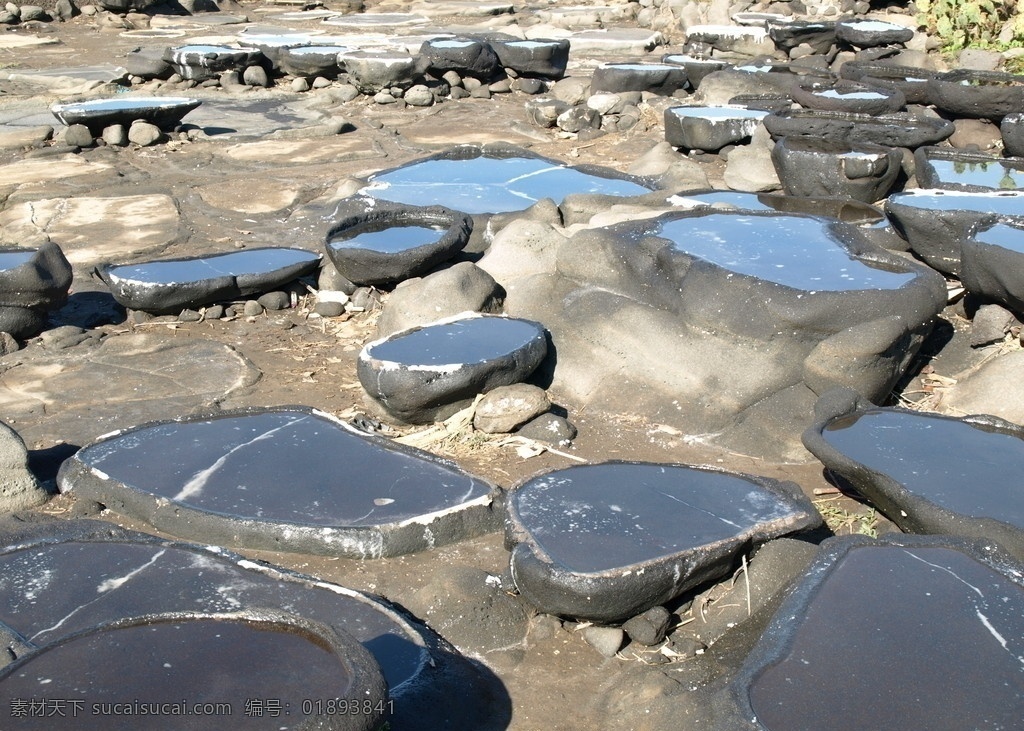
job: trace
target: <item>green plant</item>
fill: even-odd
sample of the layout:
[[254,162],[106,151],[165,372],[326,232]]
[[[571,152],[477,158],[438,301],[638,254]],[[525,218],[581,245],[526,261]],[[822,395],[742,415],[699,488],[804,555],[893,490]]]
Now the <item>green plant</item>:
[[1024,41],[1024,18],[1017,8],[1018,0],[916,0],[918,24],[929,33],[938,36],[944,51],[953,52],[972,47],[998,48],[1005,44],[1000,43],[999,35],[1007,21],[1013,20],[1013,41]]

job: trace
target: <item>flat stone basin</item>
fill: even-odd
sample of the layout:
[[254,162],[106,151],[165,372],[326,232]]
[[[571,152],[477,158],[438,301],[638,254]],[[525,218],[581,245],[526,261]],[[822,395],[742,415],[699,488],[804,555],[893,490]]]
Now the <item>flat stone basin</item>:
[[805,445],[835,474],[845,479],[906,532],[962,535],[998,540],[1019,558],[1024,558],[1024,495],[1016,486],[1013,467],[1024,457],[1024,429],[990,416],[955,418],[900,409],[874,407],[862,401],[846,401],[836,392],[826,394],[815,408],[821,419],[804,434]]
[[1012,466],[1024,458],[1024,441],[1021,436],[997,431],[983,425],[935,415],[892,409],[877,409],[832,421],[822,433],[823,438],[839,451],[874,471],[887,475],[911,491],[951,511],[975,517],[988,517],[1006,521],[1024,531],[1024,495],[1020,490],[1010,489]]
[[159,422],[112,434],[82,449],[64,465],[58,478],[61,491],[71,490],[187,538],[223,545],[367,558],[409,553],[484,533],[496,525],[491,506],[496,496],[493,486],[425,453],[356,430],[326,414],[309,408],[280,408],[230,413],[205,419]]
[[109,99],[103,99],[67,104],[56,104],[51,107],[51,112],[63,125],[84,124],[95,134],[100,134],[105,127],[115,124],[129,125],[136,120],[145,120],[164,128],[172,127],[190,112],[200,106],[201,100],[181,97],[144,97],[123,95]]
[[782,214],[762,216],[723,212],[665,221],[656,234],[672,241],[675,249],[739,274],[810,292],[827,291],[897,289],[916,277],[912,273],[887,271],[853,255],[834,234],[829,220],[793,214]]
[[472,149],[452,152],[453,157],[434,157],[371,176],[363,193],[377,199],[418,206],[441,205],[470,214],[504,213],[524,210],[542,199],[549,198],[560,204],[568,194],[589,193],[620,197],[638,196],[649,193],[651,189],[634,178],[608,170],[573,168],[542,157],[488,154],[486,150]]
[[748,541],[758,544],[776,536],[814,526],[819,519],[795,486],[738,474],[678,465],[615,462],[557,470],[532,479],[513,490],[508,501],[506,527],[509,542],[515,545],[510,563],[519,592],[543,612],[608,621],[625,619],[728,571],[736,552]]
[[876,207],[849,198],[825,197],[806,197],[769,193],[760,194],[723,190],[711,190],[676,194],[667,199],[670,204],[684,210],[691,210],[695,208],[713,207],[722,210],[763,211],[775,211],[828,217],[855,224],[863,225],[888,224],[883,213]]
[[739,705],[736,715],[746,727],[776,731],[903,729],[1011,729],[1024,717],[1024,694],[1021,689],[1024,625],[1024,588],[1021,584],[1020,564],[1011,563],[990,544],[908,536],[876,543],[858,539],[830,541],[778,612],[752,654],[733,689]]
[[[56,697],[66,701],[65,714],[54,718],[28,716],[15,724],[20,728],[110,729],[112,717],[189,715],[189,729],[280,729],[281,719],[266,714],[254,717],[244,711],[251,698],[273,698],[280,703],[280,716],[287,708],[289,721],[301,729],[311,722],[328,722],[327,728],[339,728],[312,699],[355,698],[368,700],[369,714],[350,728],[374,729],[387,708],[384,682],[366,652],[323,624],[318,632],[282,620],[262,621],[224,617],[164,618],[121,623],[65,639],[22,658],[0,672],[0,698],[9,709],[19,700]],[[345,657],[359,648],[356,657]],[[363,658],[372,664],[360,667]]]
[[187,307],[196,307],[231,298],[268,291],[316,269],[321,259],[319,254],[296,248],[273,247],[243,250],[204,257],[154,261],[123,265],[101,265],[96,272],[109,287],[114,298],[125,307],[147,311],[173,313]]
[[973,192],[1008,190],[1020,190],[1024,184],[1024,158],[1000,158],[989,155],[935,147],[923,147],[915,151],[915,174],[922,188],[953,190]]

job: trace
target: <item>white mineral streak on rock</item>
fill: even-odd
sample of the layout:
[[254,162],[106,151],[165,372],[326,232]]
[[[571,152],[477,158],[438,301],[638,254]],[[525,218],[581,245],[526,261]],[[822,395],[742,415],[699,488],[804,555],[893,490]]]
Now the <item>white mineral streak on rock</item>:
[[199,471],[192,477],[172,499],[176,501],[182,501],[200,494],[210,479],[227,461],[233,454],[255,443],[272,437],[275,433],[292,426],[304,420],[309,417],[303,416],[297,418],[257,436],[250,440],[231,449],[217,460],[209,467]]

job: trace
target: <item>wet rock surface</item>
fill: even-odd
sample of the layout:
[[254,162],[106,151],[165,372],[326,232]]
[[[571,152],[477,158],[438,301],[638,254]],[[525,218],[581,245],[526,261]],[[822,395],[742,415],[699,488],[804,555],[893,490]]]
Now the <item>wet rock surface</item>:
[[[397,728],[576,729],[746,728],[754,714],[720,715],[717,705],[828,534],[891,534],[901,527],[813,459],[799,442],[820,395],[835,385],[856,387],[883,409],[898,403],[955,417],[984,411],[1021,423],[1019,328],[1013,250],[996,241],[972,260],[971,239],[986,227],[1013,226],[1016,212],[989,200],[996,216],[926,232],[957,266],[896,235],[913,228],[891,204],[892,223],[862,201],[783,194],[771,152],[801,136],[856,148],[867,142],[901,150],[894,196],[921,189],[930,170],[908,152],[927,145],[926,160],[953,164],[952,179],[994,174],[1007,190],[1020,126],[1017,111],[978,112],[974,92],[1013,91],[1015,79],[957,75],[962,99],[932,99],[930,81],[962,67],[1001,73],[1012,52],[941,56],[917,25],[910,6],[800,4],[616,3],[600,6],[339,3],[311,10],[248,1],[219,10],[190,0],[178,16],[158,7],[72,8],[64,0],[53,6],[6,9],[0,88],[0,242],[20,255],[56,244],[71,265],[71,288],[38,309],[2,305],[0,335],[0,411],[24,447],[12,446],[10,468],[43,505],[12,504],[3,528],[9,553],[23,551],[41,522],[79,531],[83,515],[103,520],[91,537],[129,528],[176,535],[188,527],[180,517],[161,528],[124,512],[116,499],[57,492],[57,473],[68,458],[148,424],[184,424],[301,403],[378,440],[428,449],[502,490],[552,470],[619,459],[668,465],[691,462],[798,484],[828,526],[736,551],[716,578],[603,626],[540,614],[513,583],[502,537],[451,517],[453,542],[409,554],[366,561],[334,549],[318,554],[243,547],[231,570],[205,559],[226,549],[194,549],[167,572],[149,574],[169,553],[117,587],[95,591],[146,565],[153,553],[122,562],[65,551],[44,566],[27,560],[4,601],[15,600],[3,662],[33,649],[15,620],[44,609],[36,592],[54,569],[40,626],[87,630],[109,620],[88,610],[137,605],[149,621],[191,602],[200,586],[208,609],[306,615],[299,597],[354,598],[343,586],[390,598],[365,614],[324,604],[327,625],[342,615],[393,619],[348,623],[384,670]],[[406,280],[354,285],[327,257],[299,280],[159,315],[119,305],[93,268],[287,247],[316,258],[353,199],[386,209],[392,173],[411,208],[443,205],[474,220],[467,245]],[[490,402],[465,399],[445,421],[411,427],[366,400],[357,356],[372,340],[467,310],[528,317],[550,333],[548,355],[529,381],[553,406],[508,433],[483,431]],[[640,224],[697,206],[709,216],[769,210],[787,214],[777,238],[818,241],[796,222],[808,214],[847,221],[839,242],[854,258],[776,260],[750,274],[734,244],[750,231],[676,231],[674,239],[721,245],[722,252],[690,252]],[[836,632],[854,624],[844,604],[828,612],[824,657],[843,657],[841,672],[814,673],[764,697],[808,712],[806,728],[855,727],[864,710],[890,712],[878,697],[847,699],[815,681],[860,666],[841,653],[862,644]],[[770,115],[748,135],[705,151],[667,143],[666,108],[738,105]],[[96,128],[60,125],[51,106],[164,97],[200,100],[180,121],[126,120]],[[868,118],[822,111],[819,98],[800,95],[847,87],[835,77],[903,93],[907,111]],[[999,690],[1016,677],[996,660],[975,674],[993,684],[964,688],[963,718],[983,705],[1020,712]],[[261,562],[302,571],[299,594],[272,593],[234,607],[251,571],[289,573]],[[468,63],[443,71],[419,51],[490,47],[499,60],[489,77]],[[319,453],[262,470],[279,476],[269,494],[301,494],[297,477],[331,461]],[[928,629],[975,621],[962,634],[984,648],[986,626],[966,611],[929,614]],[[901,27],[887,42],[836,34],[838,22]],[[856,595],[878,598],[891,566],[866,567]],[[952,642],[930,645],[929,669],[962,665]],[[886,645],[861,663],[873,680],[887,652],[914,654],[884,632]],[[165,50],[192,46],[216,49],[177,69],[164,59]],[[845,291],[861,269],[854,259],[895,286]],[[1022,632],[976,605],[1011,649]],[[773,252],[772,226],[755,216],[754,242]],[[922,692],[922,707],[945,709],[950,697],[940,679],[941,697]],[[374,464],[362,460],[333,469],[332,480]],[[814,692],[812,703],[792,705],[782,691]],[[190,444],[169,436],[159,447],[176,455]],[[599,68],[628,72],[608,90]],[[916,633],[888,615],[883,627]],[[873,166],[858,160],[847,172],[859,176]],[[907,261],[924,257],[943,277]],[[416,165],[458,161],[451,170]],[[665,80],[638,78],[653,67]]]

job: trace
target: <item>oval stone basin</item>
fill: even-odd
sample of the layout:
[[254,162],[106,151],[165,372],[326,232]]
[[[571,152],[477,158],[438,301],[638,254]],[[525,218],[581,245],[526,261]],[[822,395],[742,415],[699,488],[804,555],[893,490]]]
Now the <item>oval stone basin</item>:
[[903,536],[876,541],[854,538],[830,540],[776,614],[732,687],[737,706],[733,724],[721,719],[716,727],[784,731],[907,729],[1014,729],[1024,717],[1024,695],[1021,691],[1022,638],[1024,634],[1024,588],[1019,567],[989,542],[970,543],[961,539]]
[[241,70],[259,61],[263,56],[262,52],[253,48],[242,48],[210,44],[192,44],[165,49],[164,57],[184,79],[200,81],[212,78],[227,70]]
[[363,193],[377,199],[418,206],[441,205],[470,214],[488,214],[520,211],[547,197],[560,204],[567,195],[574,193],[590,193],[621,197],[635,196],[649,193],[651,189],[634,178],[608,170],[599,175],[594,169],[582,170],[539,157],[492,155],[482,150],[456,151],[457,157],[434,157],[371,176]]
[[[49,697],[67,699],[64,717],[17,719],[18,729],[119,729],[117,717],[187,716],[189,729],[280,729],[281,718],[245,714],[247,699],[277,698],[294,725],[323,721],[327,714],[305,699],[355,698],[368,700],[370,713],[348,729],[374,729],[386,707],[386,691],[378,668],[360,647],[322,624],[319,632],[283,621],[261,621],[231,618],[186,618],[146,620],[106,627],[69,638],[23,657],[0,672],[0,698],[8,709],[18,699]],[[152,727],[144,721],[133,721],[134,728]]]
[[105,127],[116,124],[128,126],[135,120],[145,120],[163,128],[173,127],[188,113],[200,106],[201,100],[182,97],[146,97],[127,95],[121,95],[115,98],[94,100],[68,104],[56,104],[51,107],[51,112],[63,125],[85,124],[93,134],[101,134]]
[[492,486],[418,450],[362,433],[324,413],[298,407],[254,410],[185,421],[159,422],[112,435],[85,447],[63,465],[58,478],[61,491],[76,491],[167,531],[212,544],[366,558],[409,553],[487,532],[494,527]]
[[509,494],[506,525],[508,543],[514,544],[511,560],[512,575],[522,595],[543,612],[606,621],[624,620],[729,571],[737,551],[749,541],[756,545],[783,534],[811,527],[821,520],[795,485],[739,474],[681,465],[612,462],[556,470],[528,480]]
[[1015,486],[1014,465],[1024,458],[1024,429],[992,417],[955,418],[895,408],[878,408],[859,401],[854,409],[844,408],[838,395],[826,394],[815,408],[822,418],[804,434],[805,445],[834,473],[854,486],[904,531],[982,537],[998,540],[1012,553],[1024,560],[1024,493]]
[[916,278],[914,273],[888,271],[853,255],[836,235],[827,219],[793,214],[767,214],[722,212],[665,221],[654,234],[672,241],[675,249],[733,272],[805,291],[833,291],[896,289]]
[[473,226],[472,217],[438,206],[418,208],[379,202],[359,197],[352,204],[353,213],[343,217],[327,234],[326,251],[339,273],[357,285],[388,285],[421,275],[457,255],[468,242]]
[[424,423],[451,415],[475,396],[499,386],[522,382],[539,366],[547,353],[547,338],[545,329],[533,321],[497,316],[462,316],[403,331],[365,345],[356,366],[359,379],[367,393],[391,415],[411,423]]
[[96,272],[109,287],[114,298],[125,307],[152,312],[175,313],[186,307],[193,308],[226,299],[269,291],[316,269],[321,259],[319,254],[296,248],[273,247],[250,249],[196,258],[160,260],[126,265],[101,265]]

